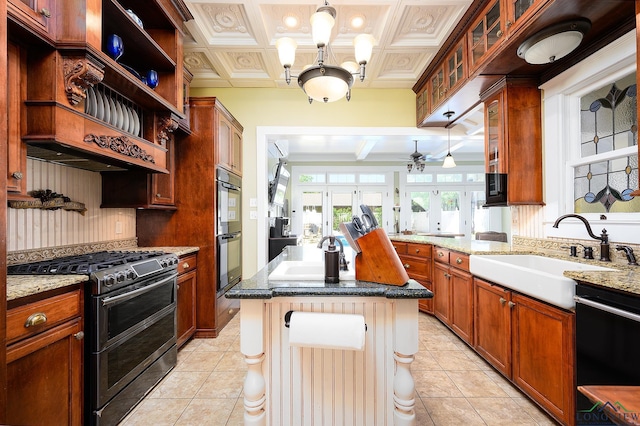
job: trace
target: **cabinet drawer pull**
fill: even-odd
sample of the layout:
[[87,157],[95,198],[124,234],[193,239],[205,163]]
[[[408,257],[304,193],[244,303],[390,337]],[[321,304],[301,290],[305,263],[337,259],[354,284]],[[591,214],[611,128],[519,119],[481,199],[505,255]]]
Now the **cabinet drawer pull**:
[[78,340],[82,340],[84,337],[84,332],[82,331],[79,332],[74,334],[73,337]]
[[46,18],[50,18],[51,17],[51,13],[48,8],[44,8],[40,9],[39,13]]
[[21,180],[23,177],[23,173],[19,171],[16,171],[12,173],[12,177],[17,180]]
[[42,312],[38,312],[38,313],[31,314],[27,319],[24,325],[25,328],[35,326],[46,323],[47,319],[47,318],[46,314]]
[[444,255],[444,253],[442,252],[438,252],[438,257],[443,257]]
[[505,299],[502,297],[501,296],[499,300],[501,305],[504,305],[506,303],[506,299]]
[[405,269],[409,269],[410,268],[410,264],[406,263],[403,265]]
[[189,262],[184,262],[182,266],[184,270],[185,269],[187,269],[191,266],[187,263]]
[[420,251],[420,249],[415,249],[415,253],[419,253]]
[[452,277],[451,276],[450,274],[445,272],[444,275],[444,277],[448,279]]
[[510,301],[508,304],[509,307],[512,308],[516,305],[515,303]]
[[456,261],[457,264],[462,264],[463,262],[462,258],[457,258]]

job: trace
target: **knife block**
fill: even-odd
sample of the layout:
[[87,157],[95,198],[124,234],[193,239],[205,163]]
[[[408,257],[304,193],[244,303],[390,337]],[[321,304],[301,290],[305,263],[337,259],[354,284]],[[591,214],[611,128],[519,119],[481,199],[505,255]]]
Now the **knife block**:
[[356,267],[355,271],[357,280],[366,281],[390,285],[401,286],[405,285],[408,281],[409,277],[399,257],[387,235],[383,229],[377,228],[357,239],[357,242],[360,247],[361,251],[355,258],[355,263]]

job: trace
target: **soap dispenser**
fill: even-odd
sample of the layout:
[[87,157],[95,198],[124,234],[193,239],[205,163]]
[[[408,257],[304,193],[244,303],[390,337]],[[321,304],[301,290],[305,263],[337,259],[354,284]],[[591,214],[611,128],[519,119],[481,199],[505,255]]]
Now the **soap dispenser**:
[[325,283],[339,283],[339,260],[340,254],[336,247],[335,242],[335,236],[328,236],[329,243],[327,248],[324,253],[325,261],[324,259],[325,265],[324,264],[325,272]]

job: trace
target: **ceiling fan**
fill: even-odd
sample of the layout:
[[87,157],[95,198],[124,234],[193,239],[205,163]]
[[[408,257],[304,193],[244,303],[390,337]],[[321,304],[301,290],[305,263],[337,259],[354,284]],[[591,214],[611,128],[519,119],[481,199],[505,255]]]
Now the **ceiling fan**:
[[407,168],[410,173],[414,167],[418,171],[423,171],[425,166],[425,162],[437,161],[441,161],[435,158],[429,154],[423,154],[418,151],[418,141],[414,140],[415,145],[415,149],[413,153],[409,157],[409,163],[407,163]]

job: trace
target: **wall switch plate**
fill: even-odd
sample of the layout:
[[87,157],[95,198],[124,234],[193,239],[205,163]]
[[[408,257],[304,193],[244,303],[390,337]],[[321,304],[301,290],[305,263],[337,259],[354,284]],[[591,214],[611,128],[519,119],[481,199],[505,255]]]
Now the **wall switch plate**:
[[116,221],[115,226],[115,234],[122,234],[123,232],[123,226],[122,222],[118,221]]
[[257,211],[250,211],[250,219],[255,219],[253,220],[257,219]]

